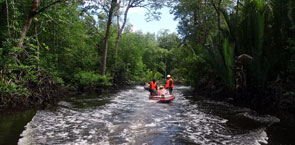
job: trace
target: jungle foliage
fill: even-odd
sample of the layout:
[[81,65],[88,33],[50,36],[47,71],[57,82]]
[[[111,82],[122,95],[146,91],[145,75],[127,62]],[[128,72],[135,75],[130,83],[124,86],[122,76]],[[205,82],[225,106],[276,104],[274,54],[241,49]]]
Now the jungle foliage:
[[[203,74],[196,78],[196,86],[201,79],[209,78],[212,80],[212,72],[217,78],[213,80],[220,78],[222,83],[226,85],[228,89],[233,91],[240,88],[245,90],[247,87],[265,88],[271,85],[287,74],[290,78],[294,73],[294,43],[294,1],[288,0],[272,0],[268,1],[262,0],[240,0],[236,1],[218,0],[177,0],[176,4],[173,9],[176,18],[180,20],[179,27],[179,31],[186,49],[192,49],[192,54],[195,58],[199,57],[202,58],[194,61],[195,67],[201,63],[206,63],[207,65],[202,65],[197,69],[189,69],[194,72],[187,76],[193,78],[199,74]],[[243,73],[243,79],[239,74]],[[183,65],[184,68],[189,65]]]
[[[156,34],[137,32],[132,31],[132,25],[127,23],[125,28],[122,32],[120,42],[117,49],[115,44],[117,37],[118,28],[114,22],[109,28],[107,63],[105,76],[100,73],[103,66],[102,60],[104,55],[105,37],[108,21],[108,9],[113,3],[113,1],[102,3],[90,3],[74,0],[49,0],[45,1],[33,0],[27,0],[23,1],[15,0],[0,0],[0,6],[1,18],[0,25],[0,53],[1,57],[0,62],[0,106],[11,106],[19,104],[24,104],[28,105],[32,103],[41,104],[51,99],[51,94],[56,94],[62,88],[68,88],[81,90],[90,89],[94,90],[112,86],[119,86],[150,81],[152,78],[161,79],[175,68],[173,64],[178,61],[171,58],[180,41],[177,34],[166,31],[160,32],[158,37]],[[156,9],[162,7],[158,1],[149,0],[150,9]],[[132,1],[133,6],[142,6],[136,1]],[[156,18],[157,13],[153,12],[150,18]],[[110,20],[115,21],[116,17],[114,17]],[[118,11],[112,15],[119,14]],[[25,36],[23,40],[19,38]],[[113,8],[114,11],[118,9]]]
[[295,96],[294,45],[295,33],[294,29],[295,5],[295,0],[237,0],[233,1],[227,0],[175,0],[176,4],[174,4],[172,9],[176,19],[180,21],[178,27],[183,51],[178,56],[188,53],[180,61],[181,66],[177,67],[184,80],[196,88],[196,93],[200,95],[210,96],[223,101],[227,100],[237,104],[252,108],[261,112],[266,112],[277,116],[286,124],[294,124],[294,117]]

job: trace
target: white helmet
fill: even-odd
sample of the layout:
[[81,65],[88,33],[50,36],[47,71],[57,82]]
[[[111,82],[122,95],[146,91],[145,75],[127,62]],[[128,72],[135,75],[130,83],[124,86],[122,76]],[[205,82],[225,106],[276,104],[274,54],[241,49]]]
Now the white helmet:
[[168,75],[167,74],[167,78],[170,78],[172,76]]

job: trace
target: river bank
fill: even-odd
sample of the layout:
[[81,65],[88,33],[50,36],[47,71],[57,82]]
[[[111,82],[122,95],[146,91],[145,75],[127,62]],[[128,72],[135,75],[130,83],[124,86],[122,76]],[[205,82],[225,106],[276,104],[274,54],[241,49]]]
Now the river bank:
[[[214,82],[209,83],[197,86],[194,89],[194,96],[203,96],[215,100],[232,104],[236,106],[249,108],[261,115],[270,115],[275,116],[280,119],[280,123],[275,123],[268,128],[268,133],[273,134],[284,137],[290,140],[294,138],[289,134],[295,134],[295,101],[294,92],[295,86],[294,81],[294,77],[289,77],[287,78],[281,78],[266,88],[261,88],[249,87],[245,90],[241,90],[233,92],[230,92],[222,83]],[[289,144],[289,140],[272,140],[273,144]]]
[[103,93],[113,92],[115,90],[120,90],[132,87],[133,85],[116,85],[105,87],[89,87],[85,86],[75,87],[66,87],[63,85],[59,84],[52,80],[48,81],[41,84],[35,85],[32,84],[28,86],[28,91],[32,94],[27,96],[23,95],[17,96],[19,95],[3,94],[0,98],[0,112],[5,112],[13,110],[17,112],[19,110],[36,109],[34,110],[47,108],[56,105],[60,100],[64,99],[68,96],[79,95],[83,94],[86,92],[93,93],[99,95]]
[[226,87],[222,81],[218,81],[216,78],[206,82],[200,83],[194,87],[194,94],[204,96],[216,100],[228,102],[237,106],[245,107],[250,108],[262,114],[268,114],[276,116],[281,119],[284,124],[293,125],[295,124],[295,78],[292,74],[284,75],[282,74],[274,81],[270,84],[263,87],[256,86],[249,84],[247,88],[241,89],[235,89],[231,91]]
[[2,95],[0,98],[0,112],[5,112],[9,110],[13,110],[17,111],[18,110],[29,109],[33,109],[40,108],[40,109],[48,107],[48,106],[56,104],[57,102],[65,96],[73,94],[77,94],[78,92],[76,89],[72,88],[67,88],[62,86],[58,84],[50,84],[46,85],[42,86],[32,86],[28,87],[28,91],[30,95],[7,94]]

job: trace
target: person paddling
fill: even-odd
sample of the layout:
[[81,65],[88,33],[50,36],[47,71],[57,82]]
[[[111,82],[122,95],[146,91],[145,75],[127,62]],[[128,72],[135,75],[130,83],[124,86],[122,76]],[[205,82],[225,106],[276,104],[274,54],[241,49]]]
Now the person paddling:
[[150,93],[150,95],[153,95],[155,91],[156,89],[157,91],[157,84],[154,78],[150,83],[149,89]]
[[167,79],[165,89],[168,89],[169,90],[169,94],[172,94],[173,89],[174,85],[174,83],[170,75],[167,75]]

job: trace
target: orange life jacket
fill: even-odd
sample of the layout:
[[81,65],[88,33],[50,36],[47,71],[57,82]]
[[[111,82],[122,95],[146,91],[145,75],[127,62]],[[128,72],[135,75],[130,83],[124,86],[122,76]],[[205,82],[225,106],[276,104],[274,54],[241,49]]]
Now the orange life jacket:
[[150,83],[150,88],[154,90],[155,90],[157,85],[155,81],[155,83],[151,82]]
[[[173,80],[170,78],[169,78],[166,83],[165,89],[166,87],[166,89],[169,88],[173,88],[174,86]],[[171,85],[170,83],[171,81]]]

